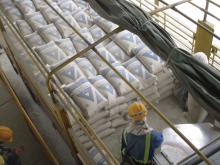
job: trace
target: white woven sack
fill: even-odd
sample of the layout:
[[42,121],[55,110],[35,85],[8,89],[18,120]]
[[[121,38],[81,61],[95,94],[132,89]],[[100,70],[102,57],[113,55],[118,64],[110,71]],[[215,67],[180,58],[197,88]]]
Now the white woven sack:
[[9,19],[10,20],[13,22],[15,22],[15,21],[23,19],[22,16],[21,12],[15,7],[13,6],[14,7],[10,7],[5,10],[5,13],[6,15]]
[[[63,68],[56,73],[58,74],[56,74],[63,84],[68,84],[74,82],[79,78],[81,77],[85,77],[83,73],[75,62],[71,62],[71,63],[67,65]],[[52,65],[52,68],[57,67],[55,66],[59,65],[59,62],[58,64]]]
[[35,12],[30,14],[29,14],[25,16],[28,22],[31,26],[34,31],[37,31],[39,27],[40,28],[44,26],[48,24],[47,23],[46,21],[40,12]]
[[133,55],[132,53],[132,49],[136,47],[137,47],[137,39],[134,34],[128,31],[129,30],[125,30],[119,33],[114,35],[113,38],[114,41],[127,53],[127,55],[131,56]]
[[81,130],[76,131],[75,134],[78,138],[79,137],[83,135],[84,133],[84,131],[80,129]]
[[159,56],[154,53],[147,47],[144,48],[140,51],[139,52],[137,55],[137,57],[151,73],[155,74],[159,72],[163,69],[164,62]]
[[115,24],[99,16],[94,18],[94,23],[98,25],[100,27],[107,33],[109,33],[118,27],[119,26]]
[[43,0],[32,0],[36,8],[37,9],[43,8],[42,7],[47,5],[45,1]]
[[152,87],[147,88],[141,91],[144,95],[145,96],[149,96],[153,94],[154,93],[158,92],[158,88],[156,86],[152,86]]
[[52,65],[57,63],[66,57],[66,54],[52,41],[46,44],[35,48],[35,50],[42,59],[46,65],[47,64]]
[[[92,52],[87,56],[87,57],[99,72],[105,68],[108,67],[107,65],[96,53]],[[114,56],[104,47],[101,47],[97,48],[98,51],[102,56],[103,57],[110,63],[112,64],[118,62]]]
[[29,45],[31,48],[40,46],[44,44],[45,44],[44,40],[42,39],[40,35],[36,32],[35,32],[33,33],[32,33],[28,35],[24,36],[24,37],[26,41]]
[[13,2],[10,0],[1,0],[0,3],[0,8],[4,10],[3,11],[7,9],[8,8],[10,8],[14,6]]
[[156,74],[158,78],[158,82],[162,82],[172,77],[174,77],[174,76],[171,70],[167,68],[164,68],[162,71]]
[[36,11],[35,7],[32,1],[28,0],[16,0],[15,3],[16,5],[24,15],[30,13],[32,13]]
[[115,132],[115,128],[109,128],[105,130],[99,133],[98,132],[98,136],[102,139],[110,135]]
[[158,89],[159,89],[163,88],[169,85],[170,84],[174,84],[174,78],[173,77],[169,77],[169,78],[160,82],[159,81],[157,85]]
[[64,39],[63,39],[55,41],[56,44],[65,52],[67,56],[72,56],[76,55],[77,51],[76,53],[76,50],[73,45],[72,41],[68,38]]
[[102,124],[104,125],[97,126],[99,127],[94,128],[97,133],[100,133],[111,127],[111,125],[112,125],[110,121],[106,123]]
[[118,118],[112,121],[112,127],[114,128],[124,125],[128,123],[128,121],[127,121],[122,118]]
[[140,61],[135,57],[134,57],[127,61],[128,62],[123,63],[123,67],[124,65],[128,71],[129,71],[140,80],[144,88],[147,88],[152,85],[152,82],[156,82],[156,76],[148,72],[148,71]]
[[[118,94],[120,95],[124,95],[132,91],[132,89],[117,75],[114,71],[109,68],[108,68],[104,70],[103,69],[102,75],[105,75],[108,81],[114,86],[117,91]],[[113,65],[123,77],[127,79],[135,88],[140,89],[142,88],[142,86],[139,80],[131,73],[125,68],[119,64],[117,63],[118,64],[113,64]]]
[[88,8],[89,6],[89,5],[86,1],[80,0],[72,0],[74,1],[76,5],[82,9]]
[[128,108],[128,104],[126,103],[122,103],[124,104],[120,104],[114,107],[109,110],[110,114],[111,117],[115,115],[116,114],[122,113],[120,112],[123,111],[127,109]]
[[90,116],[90,118],[88,120],[89,124],[91,124],[91,125],[100,120],[101,119],[103,119],[109,116],[109,112],[107,111],[102,111],[94,115]]
[[24,36],[28,35],[34,32],[32,30],[28,23],[24,20],[18,20],[17,19],[16,24],[19,30],[23,37]]
[[88,117],[94,114],[104,108],[107,103],[107,101],[105,97],[88,81],[84,78],[80,78],[76,81],[68,85],[64,88],[67,93],[71,96],[78,106],[80,106],[85,115]]
[[117,95],[116,91],[112,85],[101,75],[96,76],[91,78],[89,78],[89,80],[96,88],[96,90],[97,88],[102,95],[103,93],[103,97],[104,95],[106,99],[107,97],[108,103],[108,104],[112,105],[115,104],[115,103],[117,99]]
[[95,147],[92,147],[89,151],[89,153],[90,157],[94,160],[97,165],[108,165],[108,164],[101,154],[100,153]]
[[[58,16],[56,12],[48,6],[46,5],[47,6],[42,6],[40,9],[41,12],[44,17],[47,21],[47,22],[52,23],[55,18],[56,20]],[[56,3],[51,3],[51,4],[56,10],[57,11],[60,13],[62,13],[62,11]]]
[[94,121],[96,122],[90,125],[92,126],[90,127],[95,128],[108,122],[109,122],[109,118],[107,118],[106,116],[102,118],[100,118],[96,121]]
[[[93,26],[89,28],[90,32],[91,33],[94,40],[95,41],[99,40],[100,39],[105,36],[105,32],[99,27],[95,24],[94,26],[93,24]],[[100,44],[105,45],[108,43],[109,43],[110,39],[107,39],[105,40]]]
[[58,4],[60,8],[63,12],[69,12],[71,15],[78,7],[73,1],[69,1],[67,0],[65,1],[59,2]]
[[127,61],[130,57],[126,55],[126,53],[113,41],[111,42],[105,46],[106,48],[118,61],[123,62]]
[[164,88],[159,88],[158,91],[160,95],[164,95],[163,94],[169,91],[173,91],[174,87],[174,84],[167,84],[167,86],[162,87]]
[[80,68],[87,78],[93,77],[97,75],[97,71],[96,70],[94,67],[87,58],[78,58],[75,60],[77,64]]
[[87,13],[81,10],[82,11],[76,12],[78,13],[73,14],[73,16],[76,20],[80,26],[80,27],[85,28],[85,27],[88,28],[92,26],[93,24],[92,20]]
[[[75,34],[76,35],[71,36],[71,39],[77,51],[78,52],[79,52],[88,47],[88,44],[79,36]],[[87,28],[84,28],[79,31],[84,38],[91,44],[94,42],[93,38],[91,34]]]
[[[71,35],[75,34],[75,33],[71,27],[61,18],[57,17],[59,18],[53,20],[53,24],[54,23],[56,27],[64,38],[70,37]],[[80,30],[80,26],[79,25],[73,17],[73,16],[68,13],[64,13],[63,15],[68,22],[78,31]]]
[[49,24],[47,25],[46,25],[40,28],[39,27],[39,31],[38,29],[39,33],[41,36],[46,42],[55,41],[62,39],[62,38],[59,32],[54,25],[55,24]]

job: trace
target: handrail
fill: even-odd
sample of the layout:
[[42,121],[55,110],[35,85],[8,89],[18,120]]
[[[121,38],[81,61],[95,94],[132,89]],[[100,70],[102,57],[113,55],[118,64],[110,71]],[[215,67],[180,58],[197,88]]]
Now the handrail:
[[[191,147],[206,163],[211,165],[211,163],[204,154],[197,149],[180,131],[174,126],[170,120],[159,111],[159,109],[150,102],[148,101],[146,97],[139,92],[132,84],[130,84],[128,80],[121,75],[119,71],[114,68],[97,50],[96,48],[92,48],[92,49],[107,65],[123,80],[138,96],[156,112],[158,116],[160,116],[175,132]],[[51,8],[52,9],[75,31],[78,31],[70,24],[69,24],[67,20],[47,1],[49,0],[44,0]],[[81,38],[89,45],[92,45],[82,36]],[[171,5],[173,4],[167,6],[171,6],[173,9],[175,6],[176,5]],[[189,0],[184,0],[186,1],[182,1],[180,2],[184,3]],[[181,4],[178,1],[177,5]],[[162,8],[165,9],[167,9],[167,7]],[[157,8],[156,10],[158,11]],[[101,39],[103,39],[102,37]]]

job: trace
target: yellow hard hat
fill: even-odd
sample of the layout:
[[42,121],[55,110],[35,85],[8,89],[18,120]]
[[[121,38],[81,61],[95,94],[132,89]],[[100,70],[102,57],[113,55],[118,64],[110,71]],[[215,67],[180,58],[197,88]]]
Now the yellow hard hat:
[[0,126],[0,142],[7,143],[11,143],[13,139],[13,133],[11,129],[7,127],[3,126]]
[[145,120],[143,119],[147,116],[148,112],[144,104],[140,102],[136,102],[132,103],[130,106],[129,104],[128,111],[128,115],[136,121],[140,121]]

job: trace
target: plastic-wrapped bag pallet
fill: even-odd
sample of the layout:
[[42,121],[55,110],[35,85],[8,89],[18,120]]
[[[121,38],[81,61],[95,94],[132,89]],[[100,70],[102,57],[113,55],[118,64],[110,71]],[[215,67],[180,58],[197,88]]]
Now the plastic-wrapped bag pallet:
[[[94,40],[95,41],[96,41],[105,36],[105,32],[99,27],[97,25],[93,25],[93,26],[89,28],[90,31]],[[101,44],[106,45],[108,42],[109,44],[110,39],[106,39],[106,40],[101,43]]]
[[[88,58],[98,71],[101,72],[101,70],[102,70],[107,67],[108,67],[107,64],[103,61],[102,60],[96,53],[92,51],[88,56]],[[101,47],[97,48],[98,51],[101,55],[103,57],[110,63],[112,64],[118,62],[112,54],[104,47]]]
[[47,25],[46,25],[40,28],[39,29],[38,31],[40,35],[46,42],[55,41],[62,39],[62,38],[59,32],[54,25],[55,24],[49,24]]
[[164,61],[158,56],[154,53],[147,47],[146,47],[139,51],[139,52],[136,56],[151,73],[155,74],[159,72],[163,69]]
[[130,57],[126,55],[126,53],[113,41],[111,42],[105,46],[106,48],[118,61],[123,62],[127,61]]
[[32,13],[36,11],[35,7],[32,1],[28,0],[23,0],[19,1],[21,0],[16,0],[15,3],[16,5],[24,15],[30,13]]
[[73,1],[67,0],[59,3],[58,4],[60,8],[63,12],[69,12],[71,15],[78,7]]
[[73,15],[73,16],[77,22],[80,26],[80,27],[85,28],[85,27],[88,28],[92,26],[93,24],[92,20],[87,13],[81,10],[80,11],[74,14]]
[[[77,51],[78,52],[79,52],[88,47],[88,44],[79,36],[75,34],[76,35],[71,36],[71,39]],[[91,34],[87,28],[84,28],[79,31],[82,36],[91,44],[95,42],[94,41],[93,38]]]
[[41,46],[45,44],[44,40],[42,39],[40,35],[36,32],[33,33],[25,36],[24,37],[25,39],[31,48]]
[[30,34],[34,32],[33,31],[29,25],[25,20],[18,20],[17,19],[16,24],[22,36],[25,36]]
[[100,27],[107,33],[109,33],[118,27],[119,26],[115,24],[99,16],[94,18],[94,23],[98,25]]
[[80,78],[73,83],[72,83],[66,86],[64,89],[73,99],[76,103],[76,104],[82,108],[84,114],[88,117],[94,114],[102,109],[106,106],[107,102],[106,98],[86,79],[84,78]]
[[[52,23],[54,19],[56,19],[58,15],[57,14],[56,12],[51,9],[51,8],[46,5],[47,6],[42,6],[40,9],[41,12],[44,17],[47,21],[47,22]],[[51,3],[52,6],[60,13],[62,13],[62,11],[56,3]]]
[[6,13],[6,15],[9,19],[10,20],[13,22],[15,22],[15,21],[23,19],[22,13],[15,7],[14,6],[6,9],[5,10],[4,12]]
[[117,99],[117,95],[116,91],[112,85],[101,75],[98,75],[98,76],[91,78],[89,78],[89,80],[96,88],[97,89],[98,89],[101,94],[103,94],[104,97],[108,99],[109,104],[111,105],[115,103]]
[[87,58],[78,58],[75,60],[77,64],[80,68],[87,78],[93,77],[97,75],[97,71],[96,70],[94,67]]
[[143,86],[145,87],[143,88],[147,88],[151,86],[152,86],[153,83],[156,82],[156,76],[155,76],[148,72],[148,71],[140,61],[135,57],[134,57],[127,61],[128,62],[123,63],[123,67],[124,66],[141,81]]
[[[110,83],[114,86],[117,91],[117,92],[120,96],[123,95],[124,95],[132,91],[132,89],[117,75],[114,71],[109,68],[107,68],[102,71],[102,75],[106,75],[105,76]],[[125,68],[119,64],[117,63],[112,65],[118,70],[120,74],[126,78],[135,88],[140,89],[142,88],[142,86],[139,80]]]
[[73,56],[77,54],[76,50],[73,45],[72,41],[68,38],[64,39],[63,39],[55,41],[55,43],[67,54],[65,55],[72,56]]
[[117,34],[113,35],[113,39],[127,54],[127,55],[131,56],[133,55],[132,52],[132,48],[133,50],[136,46],[137,48],[137,39],[135,35],[127,30],[125,30]]
[[[63,20],[59,17],[56,18],[58,19],[54,19],[53,22],[54,23],[56,27],[64,38],[70,37],[71,35],[75,34],[75,33],[69,25]],[[79,25],[73,17],[73,16],[68,13],[64,13],[63,15],[68,22],[77,30],[79,31],[80,30],[80,26]]]
[[[57,75],[60,80],[61,80],[63,84],[68,84],[74,82],[79,78],[81,77],[85,77],[84,75],[78,66],[75,62],[71,62],[71,63],[65,66],[65,67],[58,71],[56,75]],[[59,63],[51,66],[51,68],[57,67],[55,66],[59,65]]]
[[30,14],[29,14],[24,17],[26,17],[28,22],[34,31],[37,31],[39,27],[40,28],[44,26],[48,24],[47,23],[46,21],[40,12],[35,12]]
[[52,40],[51,42],[50,42],[46,44],[35,48],[35,50],[42,59],[46,65],[47,64],[52,65],[57,63],[64,59],[65,59],[66,55]]

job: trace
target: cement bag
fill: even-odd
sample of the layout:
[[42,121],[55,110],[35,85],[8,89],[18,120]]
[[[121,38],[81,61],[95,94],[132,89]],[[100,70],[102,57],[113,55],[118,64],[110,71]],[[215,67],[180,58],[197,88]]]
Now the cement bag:
[[94,128],[97,133],[100,133],[111,127],[111,125],[112,125],[110,121],[106,123],[104,123],[104,124]]
[[[88,58],[98,71],[100,71],[105,68],[108,67],[107,65],[96,53],[92,52],[88,55]],[[110,63],[112,64],[118,62],[112,54],[104,47],[101,47],[97,48],[98,51],[101,55],[103,57]]]
[[87,58],[77,58],[75,61],[80,68],[87,78],[93,77],[97,75],[97,72],[95,68],[94,67]]
[[145,96],[149,96],[154,93],[158,92],[158,88],[156,86],[152,86],[152,87],[147,88],[141,91],[144,95]]
[[137,47],[137,39],[134,34],[128,31],[129,30],[125,30],[117,34],[113,35],[113,40],[128,54],[126,55],[132,56],[132,49],[136,47]]
[[135,76],[139,79],[142,84],[144,88],[147,88],[153,84],[152,82],[156,82],[156,76],[148,72],[148,71],[140,61],[135,57],[134,57],[127,61],[128,62],[123,63],[123,65],[129,71]]
[[[117,75],[114,71],[109,68],[108,68],[104,70],[103,69],[102,75],[106,75],[105,76],[110,83],[114,86],[117,91],[119,95],[124,95],[132,91],[132,89]],[[113,65],[123,77],[127,79],[135,88],[140,89],[141,89],[142,86],[139,80],[125,68],[122,66],[118,64],[113,64]]]
[[[72,62],[71,63],[67,65],[63,68],[56,73],[58,74],[56,74],[63,84],[68,84],[74,82],[79,78],[81,77],[85,77],[84,75],[76,63],[74,61]],[[59,65],[59,63],[51,66],[53,67],[51,68],[53,68]]]
[[140,51],[136,56],[143,64],[149,71],[151,73],[155,74],[159,72],[163,69],[164,62],[159,56],[154,53],[147,47],[146,47]]
[[101,154],[100,153],[95,147],[92,147],[89,151],[89,153],[90,157],[94,160],[97,165],[108,165],[108,164]]
[[89,5],[86,1],[80,0],[72,0],[74,1],[76,5],[82,9],[88,8],[89,6]]
[[114,128],[124,125],[128,123],[128,121],[127,121],[122,118],[118,118],[112,121],[112,127]]
[[[88,45],[79,35],[75,35],[71,37],[71,39],[77,51],[78,52],[79,52],[88,47]],[[87,28],[84,28],[79,31],[81,34],[90,44],[94,43],[94,42],[93,38],[91,34]]]
[[164,68],[162,71],[156,74],[158,78],[158,82],[162,82],[170,78],[173,78],[174,76],[171,70],[167,68]]
[[30,14],[29,14],[24,17],[26,17],[28,22],[31,26],[34,31],[37,31],[39,27],[40,28],[44,26],[48,24],[47,23],[46,21],[40,12],[35,12]]
[[102,111],[94,115],[90,116],[90,118],[88,120],[89,124],[91,124],[91,125],[102,119],[106,119],[105,120],[107,119],[105,118],[109,116],[109,112],[107,111]]
[[43,1],[45,0],[32,0],[37,10],[38,9],[39,9],[43,7],[43,6],[47,6],[47,4]]
[[63,1],[59,3],[58,4],[60,8],[63,12],[69,12],[71,14],[79,7],[72,1]]
[[41,36],[46,42],[55,41],[62,39],[61,35],[60,34],[54,25],[55,24],[49,24],[44,26],[40,28],[39,29],[39,33]]
[[116,90],[114,88],[102,75],[97,75],[99,76],[93,77],[88,79],[105,98],[107,98],[108,101],[110,105],[114,104],[116,102],[117,96]]
[[[100,39],[105,36],[105,32],[99,27],[97,25],[93,25],[93,26],[89,28],[90,32],[91,33],[94,40],[95,41],[99,40]],[[108,42],[109,44],[110,39],[108,39],[104,40],[101,44],[106,45]]]
[[14,6],[13,2],[10,0],[1,0],[0,3],[0,8],[4,10],[7,10],[5,9],[10,8]]
[[64,39],[63,39],[55,41],[55,42],[64,52],[67,56],[73,56],[77,54],[76,50],[73,45],[72,41],[68,38]]
[[31,48],[40,46],[44,44],[45,44],[44,40],[42,39],[40,35],[36,32],[33,33],[25,36],[24,37],[25,39],[28,44]]
[[32,1],[28,0],[19,0],[15,1],[15,3],[16,5],[24,15],[30,13],[32,13],[36,11],[35,7]]
[[105,97],[88,81],[84,78],[80,78],[76,81],[66,86],[64,89],[76,103],[76,104],[82,108],[82,110],[87,117],[88,115],[88,117],[96,113],[102,109],[104,108],[107,103],[107,101]]
[[10,7],[5,10],[5,13],[7,17],[8,17],[10,21],[14,22],[18,20],[22,20],[23,19],[22,16],[21,12],[15,7],[13,6],[14,7]]
[[169,77],[169,78],[161,82],[158,82],[157,86],[159,87],[157,88],[162,88],[168,86],[170,84],[174,84],[174,78],[173,77]]
[[105,46],[106,48],[118,61],[123,62],[127,61],[129,59],[129,55],[128,57],[125,52],[113,41],[109,43]]
[[[53,20],[53,24],[54,23],[56,27],[64,38],[70,37],[72,35],[76,33],[72,30],[72,29],[62,18],[58,17],[58,18]],[[68,13],[64,13],[63,15],[66,20],[78,31],[80,30],[80,26],[79,25],[73,17]]]
[[89,16],[88,14],[81,10],[82,11],[76,12],[78,13],[73,14],[73,16],[80,26],[80,27],[85,28],[85,27],[88,28],[92,26],[93,24],[92,20]]
[[98,25],[100,27],[107,33],[109,33],[118,27],[119,26],[115,24],[99,16],[94,18],[94,23]]
[[103,117],[105,118],[101,118],[96,121],[94,122],[96,123],[91,124],[91,127],[94,128],[98,127],[110,121],[109,118]]
[[17,19],[16,24],[22,36],[25,36],[30,34],[34,32],[32,30],[28,23],[24,20],[18,20]]
[[115,128],[109,128],[105,130],[99,133],[98,132],[98,136],[102,139],[110,135],[115,132]]
[[42,59],[46,65],[47,64],[52,65],[57,63],[62,60],[66,57],[66,54],[52,41],[46,44],[35,48],[35,50]]
[[[45,5],[47,6],[42,6],[40,9],[40,10],[44,17],[47,21],[47,22],[52,23],[54,19],[56,19],[58,16],[56,12],[52,10],[49,6]],[[51,4],[56,10],[57,11],[60,13],[62,13],[62,11],[56,3],[51,3]]]
[[120,112],[123,111],[127,109],[128,108],[128,104],[126,103],[122,104],[117,105],[109,110],[110,114],[110,116],[114,116],[116,114],[122,113]]

